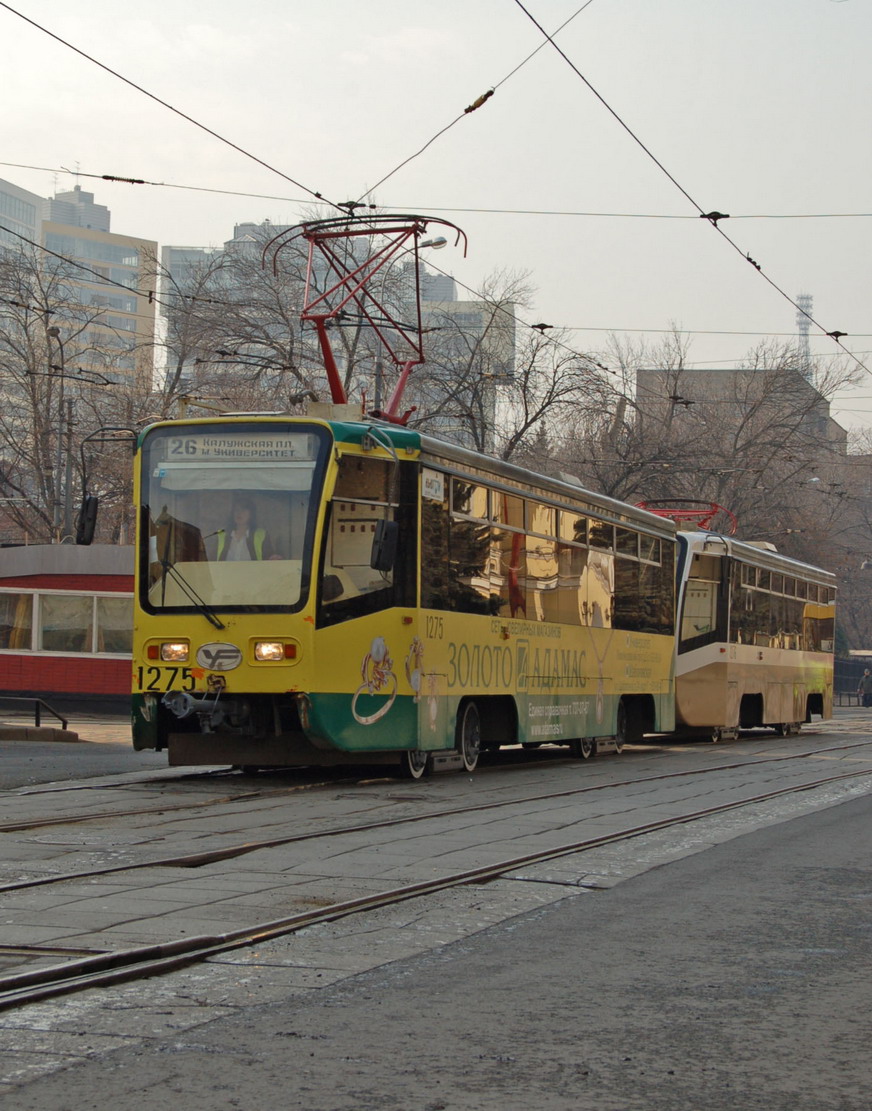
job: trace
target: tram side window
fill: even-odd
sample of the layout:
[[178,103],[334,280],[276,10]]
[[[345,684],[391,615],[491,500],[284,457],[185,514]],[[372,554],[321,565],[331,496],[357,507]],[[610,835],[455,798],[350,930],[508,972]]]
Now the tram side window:
[[[442,500],[424,497],[421,506],[422,553],[421,578],[421,605],[426,608],[472,613],[492,613],[490,573],[490,526],[478,521],[452,517],[447,497]],[[454,504],[471,505],[473,499],[467,499],[464,491],[458,491],[459,483],[455,480]],[[484,499],[478,494],[478,506],[486,505],[486,493],[481,486],[474,488],[484,493]],[[464,484],[472,490],[471,484]]]
[[830,651],[832,647],[832,614],[817,614],[821,608],[813,601],[819,596],[817,587],[788,576],[755,569],[743,565],[740,576],[738,565],[733,569],[731,599],[730,635],[733,642],[765,647],[798,650]]
[[676,569],[675,565],[676,555],[676,547],[673,542],[658,542],[661,555],[660,570],[657,595],[659,602],[660,632],[672,634],[675,630],[677,601],[676,594]]
[[560,510],[558,520],[558,537],[561,541],[586,546],[588,542],[588,528],[589,522],[587,518],[569,510]]
[[527,580],[526,535],[521,532],[514,532],[494,527],[491,531],[491,541],[489,565],[490,575],[490,590],[496,612],[502,617],[527,617]]
[[803,646],[807,651],[832,652],[834,643],[834,616],[824,616],[823,606],[811,604],[806,607],[806,613],[803,623]]
[[557,549],[558,580],[557,585],[557,621],[564,624],[577,625],[585,624],[587,616],[586,578],[588,571],[588,550],[582,547],[558,544]]
[[[346,456],[341,459],[333,498],[328,508],[328,524],[323,553],[319,600],[319,625],[327,625],[394,606],[415,604],[416,529],[413,466],[382,460]],[[397,521],[400,533],[395,566],[388,570],[376,570],[371,567],[373,543],[380,522]]]
[[730,642],[745,644],[768,644],[769,632],[769,617],[768,596],[751,588],[755,580],[754,569],[734,562],[731,575]]
[[612,553],[592,550],[588,554],[587,572],[585,576],[586,590],[586,624],[599,628],[613,628],[615,589],[615,560]]
[[502,491],[491,491],[491,519],[496,523],[505,525],[523,531],[525,527],[524,510],[524,500],[520,497],[508,494]]
[[[615,568],[614,624],[616,628],[642,632],[671,634],[674,626],[674,607],[673,568],[671,562],[672,547],[662,545],[657,539],[639,535],[626,529],[616,528],[617,555]],[[669,565],[664,567],[661,563],[664,554],[669,556]],[[636,552],[640,553],[641,560],[636,558]]]
[[530,620],[557,622],[562,620],[559,605],[559,572],[557,542],[553,539],[540,539],[528,536],[526,554],[527,582],[527,616]]
[[640,632],[672,633],[675,626],[675,599],[674,572],[671,544],[663,544],[663,561],[660,566],[650,563],[642,563],[639,572],[639,591],[642,604]]
[[484,521],[488,519],[488,490],[484,487],[471,482],[454,479],[452,483],[452,512],[458,515]]
[[645,600],[642,593],[641,566],[638,561],[618,556],[615,561],[615,593],[613,607],[615,628],[633,631],[643,631],[646,625]]

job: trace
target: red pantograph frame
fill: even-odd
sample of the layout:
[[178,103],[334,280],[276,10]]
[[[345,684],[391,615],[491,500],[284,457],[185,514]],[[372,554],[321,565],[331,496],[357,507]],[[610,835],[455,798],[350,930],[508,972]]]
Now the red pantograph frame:
[[[642,501],[636,503],[636,507],[672,520],[677,523],[686,522],[693,523],[703,530],[710,530],[715,517],[720,513],[725,514],[731,524],[726,534],[735,535],[737,528],[737,519],[731,511],[717,503],[691,499],[662,499],[656,502]],[[677,506],[685,506],[685,508],[674,508]]]
[[[313,323],[318,336],[332,402],[345,405],[348,398],[330,343],[328,328],[350,314],[346,307],[353,303],[362,320],[371,327],[391,362],[399,369],[399,377],[385,409],[370,414],[397,424],[405,424],[413,409],[400,415],[400,405],[411,370],[425,361],[421,312],[419,243],[430,223],[449,228],[456,233],[455,245],[463,239],[465,256],[467,243],[465,233],[450,221],[415,215],[349,216],[303,223],[277,235],[265,245],[263,259],[271,250],[274,273],[280,251],[300,237],[309,243],[305,295],[301,321]],[[413,323],[404,323],[382,303],[382,292],[376,295],[367,284],[401,252],[411,256],[414,263],[415,318]],[[375,238],[375,248],[356,267],[353,251],[339,253],[336,241],[366,237]],[[312,290],[316,250],[327,261],[328,271],[336,280],[322,292]]]

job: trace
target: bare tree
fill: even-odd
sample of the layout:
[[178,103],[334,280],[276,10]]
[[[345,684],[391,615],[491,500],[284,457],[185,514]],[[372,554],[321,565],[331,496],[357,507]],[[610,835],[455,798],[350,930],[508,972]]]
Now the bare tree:
[[104,405],[89,403],[97,391],[109,391],[119,352],[132,353],[136,343],[110,325],[105,308],[83,304],[75,268],[35,250],[4,250],[0,254],[0,380],[4,403],[0,410],[0,488],[8,538],[32,541],[60,540],[67,532],[72,514],[73,489],[78,489],[79,471],[74,441],[99,425]]
[[615,344],[609,361],[618,368],[600,414],[582,416],[557,448],[568,468],[594,487],[625,500],[695,499],[723,504],[739,517],[743,535],[764,538],[797,535],[806,511],[806,486],[813,479],[832,481],[846,453],[845,433],[829,417],[829,400],[849,375],[842,365],[811,382],[804,376],[805,362],[792,348],[764,345],[751,352],[740,370],[700,370],[687,366],[684,340],[676,333],[655,350]]
[[544,328],[516,327],[516,307],[528,308],[533,295],[527,276],[497,271],[484,282],[480,300],[437,304],[427,311],[427,362],[420,370],[412,392],[420,405],[415,423],[419,427],[484,452],[537,467],[545,464],[544,450],[552,431],[588,408],[601,389],[600,370],[593,360],[572,350],[562,332]]

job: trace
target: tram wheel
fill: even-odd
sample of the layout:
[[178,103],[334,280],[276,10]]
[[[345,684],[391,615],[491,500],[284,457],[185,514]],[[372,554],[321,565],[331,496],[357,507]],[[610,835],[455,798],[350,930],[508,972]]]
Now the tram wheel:
[[479,709],[474,701],[469,701],[463,706],[457,723],[456,740],[456,747],[461,757],[464,772],[473,772],[477,765],[481,748],[481,727]]
[[628,718],[626,706],[622,699],[619,703],[617,712],[616,731],[614,739],[615,750],[617,754],[621,753],[627,741],[628,727]]
[[589,759],[594,753],[594,743],[592,739],[588,738],[576,738],[569,741],[569,747],[570,753],[574,758]]
[[410,750],[403,753],[400,763],[401,773],[403,777],[414,780],[419,780],[425,775],[428,769],[428,753],[417,750]]
[[260,771],[260,765],[241,765],[240,769],[244,775],[257,775]]
[[722,730],[719,728],[714,728],[711,733],[710,739],[712,743],[719,743],[722,739]]

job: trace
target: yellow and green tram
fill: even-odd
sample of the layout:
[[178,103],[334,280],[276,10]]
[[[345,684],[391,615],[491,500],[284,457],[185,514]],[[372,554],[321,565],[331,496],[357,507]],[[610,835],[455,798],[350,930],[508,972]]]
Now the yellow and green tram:
[[133,659],[133,734],[135,748],[167,749],[171,765],[292,766],[354,762],[398,763],[414,778],[439,762],[474,769],[481,749],[516,744],[564,743],[579,757],[675,726],[676,526],[661,517],[393,424],[268,415],[239,415],[155,424],[143,432],[137,445],[136,498],[139,509]]

